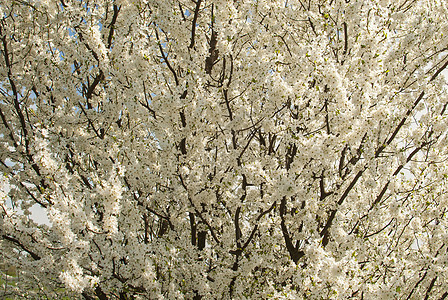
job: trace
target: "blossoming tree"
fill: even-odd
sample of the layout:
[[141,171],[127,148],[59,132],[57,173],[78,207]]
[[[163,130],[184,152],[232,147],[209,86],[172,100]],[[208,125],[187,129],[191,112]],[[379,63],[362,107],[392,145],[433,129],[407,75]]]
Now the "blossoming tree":
[[[17,297],[57,297],[63,295],[88,299],[251,299],[262,298],[445,299],[448,295],[448,215],[448,178],[447,93],[444,72],[448,64],[448,7],[444,0],[249,0],[245,1],[177,0],[91,1],[4,0],[0,5],[0,145],[1,185],[0,258],[22,271],[17,285],[7,289]],[[49,216],[50,224],[38,224],[30,216],[30,208],[37,205]]]

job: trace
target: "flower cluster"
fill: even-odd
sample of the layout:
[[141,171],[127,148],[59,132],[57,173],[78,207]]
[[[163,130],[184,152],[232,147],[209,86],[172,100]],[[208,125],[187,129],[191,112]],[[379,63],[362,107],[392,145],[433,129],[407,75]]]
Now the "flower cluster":
[[[19,297],[106,299],[337,299],[446,298],[446,284],[448,162],[447,97],[446,89],[448,9],[442,0],[394,1],[383,0],[283,1],[138,0],[134,1],[2,1],[0,11],[0,258],[22,272],[16,287],[1,289]],[[50,221],[39,225],[31,214],[37,207]]]

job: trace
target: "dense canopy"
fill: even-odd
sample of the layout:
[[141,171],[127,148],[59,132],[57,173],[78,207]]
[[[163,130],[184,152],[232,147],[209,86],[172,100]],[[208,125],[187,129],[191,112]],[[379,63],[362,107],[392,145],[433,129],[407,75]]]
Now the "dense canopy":
[[[448,297],[448,188],[447,83],[444,72],[448,64],[448,7],[445,0],[194,0],[85,1],[81,0],[2,0],[0,10],[0,259],[20,271],[20,279],[0,292],[9,297],[37,298],[132,299],[442,299]],[[40,225],[30,214],[38,206],[50,221]]]

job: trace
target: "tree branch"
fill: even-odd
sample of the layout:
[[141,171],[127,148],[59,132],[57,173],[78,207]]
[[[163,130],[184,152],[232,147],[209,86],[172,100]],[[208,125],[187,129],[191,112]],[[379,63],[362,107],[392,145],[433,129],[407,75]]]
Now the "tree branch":
[[199,11],[202,0],[197,0],[195,9],[192,23],[191,38],[191,42],[189,46],[189,48],[193,48],[195,43],[195,35],[197,19],[199,14]]
[[13,237],[6,235],[2,235],[3,238],[15,244],[30,255],[34,260],[40,260],[41,258],[41,257],[32,251],[30,250],[22,243],[17,239]]

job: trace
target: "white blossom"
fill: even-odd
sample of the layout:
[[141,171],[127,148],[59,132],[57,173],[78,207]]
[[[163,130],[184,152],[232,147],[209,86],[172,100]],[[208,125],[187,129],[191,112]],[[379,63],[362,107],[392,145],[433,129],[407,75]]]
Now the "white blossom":
[[[446,247],[448,158],[446,116],[448,112],[446,89],[448,27],[446,2],[438,0],[394,1],[385,0],[331,1],[153,1],[3,1],[0,5],[0,258],[20,271],[20,282],[0,296],[24,298],[101,299],[348,299],[443,298],[447,289]],[[49,219],[48,224],[39,224],[31,217],[37,206]]]

